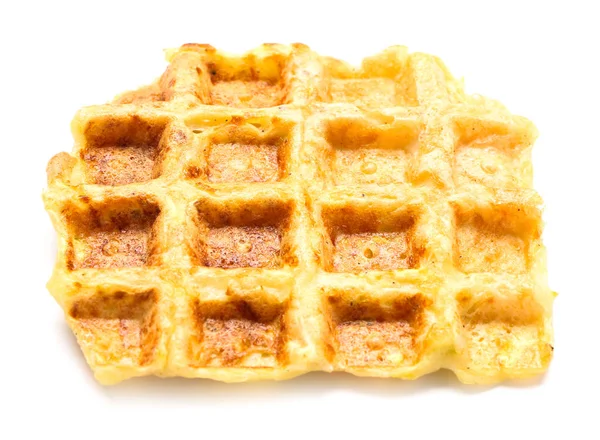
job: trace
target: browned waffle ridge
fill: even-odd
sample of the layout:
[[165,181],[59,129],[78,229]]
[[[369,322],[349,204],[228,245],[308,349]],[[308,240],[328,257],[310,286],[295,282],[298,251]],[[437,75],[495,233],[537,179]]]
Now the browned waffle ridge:
[[452,369],[463,383],[489,383],[544,373],[552,357],[552,291],[548,288],[539,196],[532,187],[531,147],[538,133],[528,119],[510,114],[500,103],[483,97],[467,95],[438,58],[395,46],[364,60],[360,68],[317,54],[304,45],[266,44],[241,56],[225,54],[207,45],[189,44],[168,52],[169,68],[154,84],[120,95],[110,104],[82,108],[73,119],[74,151],[56,155],[48,165],[48,186],[43,199],[58,235],[58,257],[48,288],[62,308],[98,381],[107,384],[142,375],[201,377],[231,382],[261,379],[286,379],[311,371],[344,371],[359,375],[412,379],[442,368]]

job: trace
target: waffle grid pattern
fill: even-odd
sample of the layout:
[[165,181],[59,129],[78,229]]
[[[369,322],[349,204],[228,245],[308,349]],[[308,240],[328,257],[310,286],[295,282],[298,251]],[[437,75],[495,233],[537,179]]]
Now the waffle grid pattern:
[[169,68],[155,84],[118,96],[113,103],[80,109],[72,124],[76,144],[72,155],[61,152],[50,161],[44,202],[58,234],[58,260],[48,287],[61,306],[98,381],[108,384],[141,375],[203,377],[226,381],[288,378],[311,371],[344,371],[359,375],[412,378],[443,368],[452,369],[463,383],[486,383],[538,374],[546,370],[552,356],[551,293],[547,285],[539,195],[533,190],[530,151],[537,132],[529,120],[509,114],[498,102],[466,95],[437,58],[395,46],[364,60],[360,70],[316,54],[304,45],[265,45],[243,56],[230,56],[205,45],[191,45],[169,52]]

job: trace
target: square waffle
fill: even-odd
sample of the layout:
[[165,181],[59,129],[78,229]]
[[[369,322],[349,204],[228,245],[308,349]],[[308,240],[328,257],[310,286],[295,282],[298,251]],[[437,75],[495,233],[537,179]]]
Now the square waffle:
[[511,114],[495,100],[467,95],[438,58],[393,47],[364,60],[360,68],[317,54],[304,45],[264,45],[242,56],[227,55],[207,45],[188,44],[166,54],[170,63],[164,74],[152,84],[120,95],[110,104],[82,108],[71,123],[75,142],[73,154],[59,153],[49,163],[44,202],[58,235],[58,257],[48,288],[61,306],[97,379],[105,385],[142,375],[198,377],[232,382],[262,379],[286,379],[312,371],[343,371],[358,375],[413,379],[441,368],[451,369],[464,383],[489,383],[544,373],[553,355],[551,313],[554,294],[548,287],[539,196],[532,187],[531,147],[538,133],[528,120]]

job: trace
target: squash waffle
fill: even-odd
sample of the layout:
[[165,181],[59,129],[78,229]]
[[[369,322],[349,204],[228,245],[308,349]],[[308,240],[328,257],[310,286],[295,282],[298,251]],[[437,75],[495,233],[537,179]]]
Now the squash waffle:
[[452,369],[463,383],[490,383],[545,372],[552,357],[552,293],[547,284],[539,194],[532,187],[531,149],[537,133],[530,121],[510,114],[499,102],[465,94],[461,83],[453,78],[438,58],[396,46],[364,60],[360,68],[317,54],[304,45],[264,45],[242,56],[227,55],[207,45],[188,44],[168,52],[169,67],[155,83],[120,95],[110,104],[82,108],[71,123],[76,146],[72,154],[60,153],[50,160],[44,202],[58,235],[58,257],[48,288],[60,305],[97,379],[105,385],[142,375],[200,377],[232,382],[262,379],[286,379],[311,371],[344,371],[359,375],[412,379],[442,368]]

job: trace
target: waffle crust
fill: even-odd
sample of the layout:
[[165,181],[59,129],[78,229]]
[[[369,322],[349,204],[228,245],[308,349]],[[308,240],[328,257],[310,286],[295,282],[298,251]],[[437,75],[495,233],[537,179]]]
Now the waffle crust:
[[111,104],[81,108],[73,120],[74,152],[57,154],[48,162],[48,187],[42,197],[58,236],[58,257],[47,288],[65,311],[66,319],[98,381],[109,385],[134,376],[157,375],[209,378],[229,382],[289,378],[312,371],[345,371],[356,375],[413,379],[442,368],[453,370],[462,383],[490,383],[544,373],[553,355],[551,313],[554,294],[548,287],[542,232],[541,199],[532,186],[531,149],[538,132],[528,119],[510,114],[498,101],[467,95],[438,58],[395,46],[364,60],[360,68],[317,54],[304,45],[267,44],[241,56],[226,54],[206,45],[188,44],[167,52],[169,67],[153,84],[119,95]]

